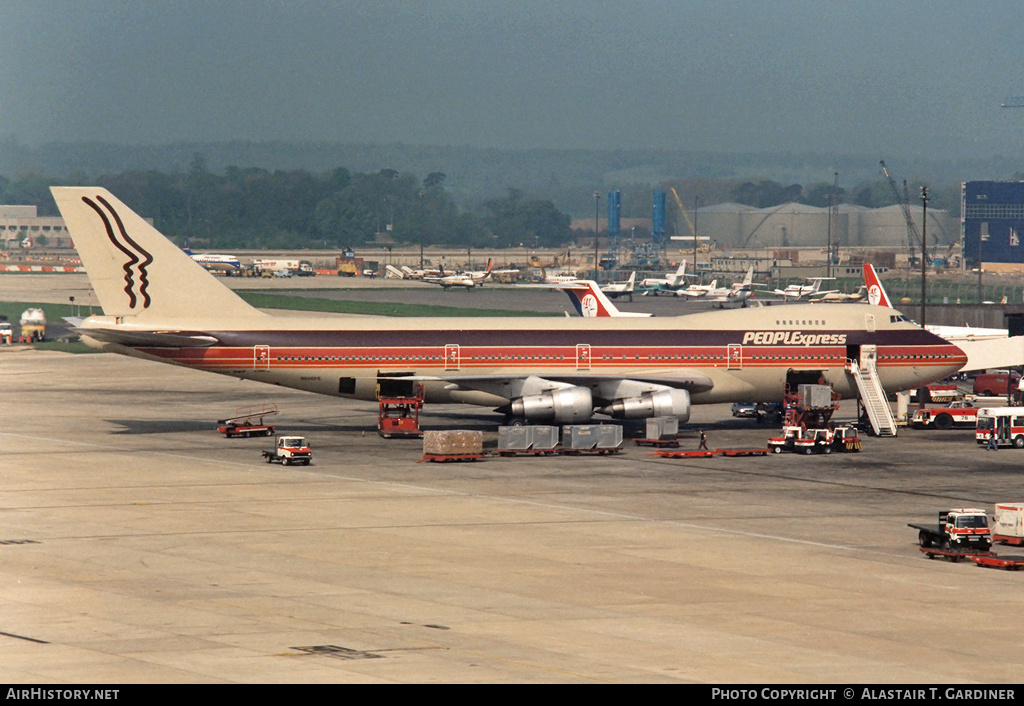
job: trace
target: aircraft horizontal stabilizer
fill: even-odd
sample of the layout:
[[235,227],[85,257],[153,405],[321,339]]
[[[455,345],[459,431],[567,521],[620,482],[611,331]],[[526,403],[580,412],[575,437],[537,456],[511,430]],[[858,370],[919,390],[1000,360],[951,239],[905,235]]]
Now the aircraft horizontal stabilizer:
[[133,347],[201,348],[215,345],[219,343],[219,339],[209,335],[179,331],[156,331],[152,332],[117,329],[91,328],[76,328],[74,332],[104,343],[113,343]]

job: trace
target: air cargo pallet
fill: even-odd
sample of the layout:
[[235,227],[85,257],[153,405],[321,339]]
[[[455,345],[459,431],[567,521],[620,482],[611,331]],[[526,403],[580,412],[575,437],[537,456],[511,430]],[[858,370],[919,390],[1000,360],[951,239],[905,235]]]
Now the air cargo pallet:
[[655,455],[667,458],[705,458],[719,455],[731,457],[748,456],[765,456],[770,453],[769,449],[726,449],[704,450],[678,451],[658,450]]
[[1018,570],[1024,566],[1024,556],[1000,556],[993,554],[970,556],[970,558],[979,566],[990,568],[1003,568],[1009,570]]
[[969,558],[975,560],[978,558],[995,556],[986,551],[981,551],[966,549],[946,549],[939,547],[921,547],[918,549],[930,559],[941,557],[945,558],[955,563],[965,558]]
[[443,463],[446,462],[452,462],[473,461],[485,458],[485,454],[429,454],[424,454],[420,462],[426,461]]

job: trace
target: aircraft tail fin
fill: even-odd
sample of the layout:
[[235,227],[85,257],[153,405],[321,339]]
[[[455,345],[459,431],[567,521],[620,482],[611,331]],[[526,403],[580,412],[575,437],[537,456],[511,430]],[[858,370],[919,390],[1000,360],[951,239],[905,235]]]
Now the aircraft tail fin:
[[257,316],[262,315],[238,296],[176,245],[107,191],[98,187],[53,187],[51,190],[105,314],[109,316],[157,318],[193,318],[208,313],[229,317]]
[[620,312],[595,282],[590,280],[580,280],[569,284],[565,284],[560,287],[569,297],[580,316],[587,317],[613,317],[650,316],[650,314]]
[[892,308],[893,306],[872,265],[866,263],[863,268],[869,303],[873,305],[877,305]]

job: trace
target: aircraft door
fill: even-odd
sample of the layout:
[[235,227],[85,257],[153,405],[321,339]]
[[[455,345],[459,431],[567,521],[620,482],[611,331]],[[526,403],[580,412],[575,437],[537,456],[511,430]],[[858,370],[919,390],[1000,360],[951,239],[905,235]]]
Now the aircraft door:
[[742,348],[741,344],[728,344],[727,349],[728,370],[738,370],[742,369]]
[[591,370],[591,348],[590,344],[577,344],[576,349],[576,364],[577,370]]
[[875,368],[877,360],[877,346],[872,344],[873,345],[864,345],[860,346],[860,362],[862,367],[868,367]]
[[876,331],[876,322],[874,314],[865,314],[865,327],[868,332],[872,332]]
[[459,344],[445,344],[445,371],[456,371],[460,370],[461,363],[460,358],[460,349]]
[[268,371],[270,368],[270,347],[267,345],[255,345],[253,351],[253,371]]

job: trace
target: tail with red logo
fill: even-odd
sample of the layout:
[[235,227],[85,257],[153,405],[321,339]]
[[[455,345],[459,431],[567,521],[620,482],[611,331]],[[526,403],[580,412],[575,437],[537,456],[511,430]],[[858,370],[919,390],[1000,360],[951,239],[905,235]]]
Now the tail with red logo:
[[892,308],[893,306],[872,265],[866,263],[863,267],[865,282],[867,289],[868,300],[870,304]]

